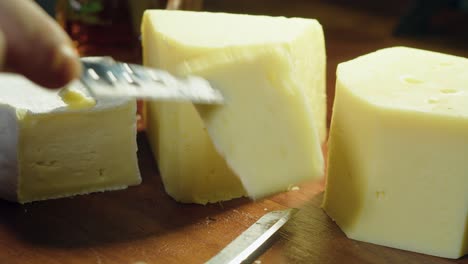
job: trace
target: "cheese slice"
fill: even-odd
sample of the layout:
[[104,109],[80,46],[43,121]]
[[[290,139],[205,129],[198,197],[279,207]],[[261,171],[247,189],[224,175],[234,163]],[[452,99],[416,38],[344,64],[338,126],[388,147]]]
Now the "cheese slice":
[[[311,118],[309,122],[314,124],[316,134],[310,133],[312,138],[316,137],[323,141],[326,135],[325,58],[325,49],[322,28],[316,20],[310,19],[258,16],[200,12],[152,10],[145,12],[142,25],[144,65],[166,69],[175,74],[182,68],[185,62],[196,63],[207,63],[217,56],[227,56],[236,50],[244,50],[252,56],[260,58],[265,50],[278,50],[284,58],[277,60],[288,61],[280,65],[278,75],[284,76],[288,75],[297,85],[290,90],[300,89],[307,103]],[[192,104],[182,103],[152,103],[147,104],[147,133],[160,168],[161,175],[168,193],[178,201],[201,203],[221,201],[245,195],[243,186],[249,190],[248,196],[259,197],[274,190],[257,192],[247,186],[248,181],[243,180],[250,177],[241,175],[244,185],[241,184],[224,159],[217,151],[212,143],[201,118]],[[284,174],[284,178],[290,177],[291,183],[303,176],[309,180],[316,174],[310,171],[300,175]],[[221,65],[224,68],[241,68],[246,59],[241,57],[233,59],[239,64],[234,66],[228,61]],[[249,87],[260,80],[254,76],[257,71],[248,76],[254,81]],[[258,60],[257,65],[263,67],[266,59]],[[263,102],[263,98],[252,98],[258,101],[260,107]],[[223,147],[218,143],[218,150],[224,155]],[[259,162],[268,158],[256,157]],[[227,76],[227,72],[221,72],[221,76]],[[212,66],[204,65],[206,71]],[[278,160],[269,160],[272,164]],[[284,163],[285,168],[291,165]]]
[[180,72],[184,75],[194,74],[205,77],[215,87],[220,90],[226,100],[224,105],[199,105],[197,108],[219,153],[224,157],[229,165],[240,178],[249,196],[255,199],[286,190],[292,185],[305,180],[323,176],[324,166],[320,143],[311,108],[306,97],[301,83],[295,78],[292,63],[289,59],[287,51],[281,48],[269,50],[265,49],[261,51],[249,49],[236,51],[226,51],[185,62]]
[[350,238],[373,243],[442,257],[457,258],[468,252],[468,164],[466,158],[468,154],[468,59],[427,51],[403,47],[395,47],[381,50],[338,65],[335,103],[330,133],[329,152],[329,168],[323,208]]
[[121,189],[141,182],[137,161],[136,128],[136,105],[134,100],[98,100],[95,106],[90,106],[94,100],[85,95],[79,83],[74,83],[64,94],[72,95],[71,106],[63,101],[57,92],[42,89],[20,76],[9,74],[0,74],[0,81],[2,88],[0,96],[0,197],[6,199],[23,203],[28,202],[107,190]]

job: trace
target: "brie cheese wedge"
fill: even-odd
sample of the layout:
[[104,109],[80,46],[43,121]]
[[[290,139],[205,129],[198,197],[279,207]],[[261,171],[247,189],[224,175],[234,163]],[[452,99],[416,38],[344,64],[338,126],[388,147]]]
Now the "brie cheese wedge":
[[137,149],[136,138],[136,102],[132,100],[99,100],[95,101],[84,93],[85,89],[76,83],[60,93],[41,88],[21,76],[10,74],[0,74],[1,91],[0,96],[0,198],[22,203],[108,190],[122,189],[141,182],[136,153]]

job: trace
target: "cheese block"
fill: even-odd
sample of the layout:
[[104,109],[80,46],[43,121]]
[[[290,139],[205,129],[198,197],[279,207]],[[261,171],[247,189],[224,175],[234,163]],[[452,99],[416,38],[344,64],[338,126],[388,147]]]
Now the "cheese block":
[[[253,89],[263,76],[256,78],[255,74],[287,76],[295,84],[290,88],[291,94],[301,94],[308,105],[301,105],[299,116],[309,116],[308,124],[314,126],[316,133],[309,130],[311,139],[323,141],[326,135],[325,58],[325,51],[322,27],[316,20],[310,19],[241,15],[219,13],[156,10],[145,11],[142,25],[143,55],[145,65],[165,69],[175,74],[186,64],[198,63],[205,64],[199,74],[211,71],[210,60],[224,69],[232,69],[241,74],[239,70],[253,55],[252,63],[264,68],[267,59],[263,57],[265,50],[277,50],[279,55],[273,55],[278,69],[258,69],[250,74],[242,85],[247,85]],[[257,179],[250,179],[250,175],[239,175],[243,180],[244,186],[240,183],[230,166],[237,166],[228,159],[229,167],[224,157],[228,152],[221,143],[216,150],[206,130],[205,125],[193,105],[185,103],[151,103],[147,104],[147,133],[160,168],[161,175],[168,193],[178,201],[201,203],[228,200],[245,194],[243,186],[250,192],[246,195],[254,198],[289,187],[283,186],[272,189],[265,183],[264,190],[257,192],[257,187],[245,185],[250,182],[267,180],[264,174]],[[275,173],[284,178],[276,184],[293,183],[300,179],[310,179],[316,176],[316,171],[309,170],[298,174],[284,173],[292,164],[266,156],[257,157],[250,164],[258,162],[266,169],[266,161],[271,164],[280,163],[285,167]],[[256,100],[260,110],[269,99],[251,97],[245,100]],[[228,56],[237,50],[246,54],[221,62],[224,56]],[[287,146],[282,150],[276,149],[275,153],[284,152],[286,156],[295,146]],[[286,143],[286,138],[275,138],[280,132],[265,136]],[[272,86],[272,90],[285,88],[286,83],[278,85],[277,81]],[[280,129],[284,120],[278,120],[274,129]],[[311,160],[303,157],[309,164],[321,158],[316,156]],[[228,72],[220,72],[220,79],[228,77]],[[291,97],[277,100],[292,102]],[[281,92],[271,91],[278,96],[284,96]],[[240,173],[239,169],[232,167],[236,173]],[[272,175],[271,181],[275,181],[277,177]],[[245,113],[241,108],[234,111]],[[295,172],[311,165],[305,165]],[[261,134],[254,131],[252,136]],[[247,158],[253,154],[245,153]],[[242,164],[244,168],[252,165]],[[272,112],[265,117],[271,118]],[[235,89],[234,85],[226,89]],[[235,102],[236,108],[241,102]],[[290,107],[288,102],[283,107]],[[186,68],[188,74],[192,70]],[[286,132],[283,136],[291,136]],[[233,140],[232,144],[239,144]]]
[[323,207],[328,214],[350,238],[386,246],[449,258],[458,258],[468,252],[468,165],[467,161],[468,151],[468,59],[427,51],[403,47],[395,47],[378,51],[338,65],[336,92],[329,142],[329,165],[327,183]]
[[136,104],[134,100],[95,100],[84,93],[84,88],[77,82],[63,92],[50,91],[39,87],[22,77],[11,74],[0,74],[1,91],[0,96],[0,198],[22,203],[108,190],[121,189],[141,182],[137,161],[136,128]]

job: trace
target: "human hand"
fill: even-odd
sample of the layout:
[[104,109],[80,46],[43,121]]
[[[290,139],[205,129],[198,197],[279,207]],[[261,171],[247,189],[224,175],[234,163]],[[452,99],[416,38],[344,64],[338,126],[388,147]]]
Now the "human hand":
[[14,72],[25,75],[26,77],[42,86],[50,88],[56,88],[64,86],[73,79],[78,78],[81,72],[81,64],[70,39],[60,26],[49,16],[32,0],[0,0],[0,71],[5,71]]

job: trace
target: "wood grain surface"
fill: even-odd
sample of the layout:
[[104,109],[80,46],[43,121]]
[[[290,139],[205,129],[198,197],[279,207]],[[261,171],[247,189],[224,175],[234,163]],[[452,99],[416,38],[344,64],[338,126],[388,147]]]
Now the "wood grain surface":
[[[323,194],[324,181],[299,184],[299,190],[283,193],[255,202],[243,198],[205,206],[175,203],[165,192],[145,136],[141,132],[138,136],[139,152],[139,162],[144,184],[124,190],[41,202],[24,205],[0,201],[0,264],[7,264],[111,263],[147,264],[154,263],[202,263],[214,255],[266,212],[295,206],[301,209],[292,221],[306,222],[301,233],[285,228],[276,242],[259,260],[263,263],[468,263],[468,256],[454,261],[350,240],[340,230],[326,215],[320,207]],[[389,12],[382,12],[350,5],[339,5],[331,1],[304,1],[256,0],[205,0],[205,9],[212,11],[309,17],[318,18],[324,27],[327,45],[328,63],[327,67],[329,115],[330,116],[334,92],[335,70],[338,63],[377,49],[397,45],[403,45],[440,51],[468,57],[467,42],[450,36],[429,36],[414,38],[395,38],[390,34],[398,19],[398,12],[404,8],[405,1],[395,1],[391,8],[379,8]],[[139,63],[139,58],[120,54],[100,54]]]

